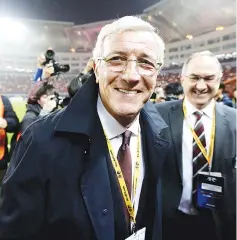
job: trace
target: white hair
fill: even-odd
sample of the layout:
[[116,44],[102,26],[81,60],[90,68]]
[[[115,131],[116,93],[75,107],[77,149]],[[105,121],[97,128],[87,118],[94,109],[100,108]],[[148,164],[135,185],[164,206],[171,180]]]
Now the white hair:
[[112,34],[128,32],[133,31],[143,31],[150,32],[153,34],[154,38],[157,42],[158,49],[157,58],[157,62],[161,63],[163,66],[164,59],[164,55],[165,45],[163,40],[160,36],[157,29],[154,27],[149,23],[143,20],[139,17],[133,16],[126,16],[116,20],[110,24],[105,25],[101,30],[97,38],[97,41],[95,47],[93,51],[93,59],[96,61],[98,57],[103,57],[103,46],[105,38]]
[[218,59],[214,54],[209,51],[200,51],[202,52],[197,52],[192,54],[185,62],[182,68],[181,76],[185,76],[186,74],[186,70],[187,72],[188,65],[192,59],[194,59],[196,57],[204,56],[208,56],[214,59],[218,65],[219,67],[218,78],[221,78],[222,76],[222,67]]

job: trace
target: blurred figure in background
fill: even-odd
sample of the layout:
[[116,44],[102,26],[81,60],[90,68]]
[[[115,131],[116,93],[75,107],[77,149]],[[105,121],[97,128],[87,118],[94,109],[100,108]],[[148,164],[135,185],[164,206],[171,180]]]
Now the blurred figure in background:
[[224,83],[220,83],[220,84],[219,88],[215,97],[216,101],[230,107],[233,107],[233,103],[232,101],[225,92],[225,85]]
[[165,94],[165,101],[169,101],[183,99],[184,95],[183,94],[183,89],[181,84],[177,82],[173,82],[175,83],[170,83],[166,86],[164,90]]
[[54,111],[57,107],[57,103],[58,99],[57,98],[58,94],[56,93],[54,88],[53,85],[49,84],[46,82],[40,81],[42,82],[37,82],[33,87],[29,94],[29,96],[27,102],[27,108],[26,113],[21,123],[20,130],[20,132],[24,132],[27,127],[33,122],[40,118],[41,117],[46,115]]
[[78,75],[77,77],[73,78],[69,84],[67,88],[67,89],[70,99],[72,99],[77,92],[81,87],[82,85],[81,79]]
[[5,96],[0,95],[0,184],[7,168],[7,164],[9,160],[9,156],[8,149],[7,145],[8,145],[7,133],[13,133],[17,131],[19,126],[19,121],[17,116],[16,115],[8,98]]
[[236,88],[234,88],[233,93],[232,101],[233,105],[233,107],[237,108],[236,107]]
[[79,76],[81,79],[82,84],[84,84],[89,77],[94,73],[93,67],[94,61],[93,59],[89,59],[89,61],[88,61],[86,66],[80,74]]
[[62,103],[62,107],[66,107],[70,102],[71,100],[77,92],[81,87],[82,86],[81,77],[78,75],[77,77],[73,78],[70,82],[67,87],[68,96],[63,99]]
[[162,87],[156,87],[155,91],[156,95],[156,102],[164,102],[165,100],[165,95],[164,91]]

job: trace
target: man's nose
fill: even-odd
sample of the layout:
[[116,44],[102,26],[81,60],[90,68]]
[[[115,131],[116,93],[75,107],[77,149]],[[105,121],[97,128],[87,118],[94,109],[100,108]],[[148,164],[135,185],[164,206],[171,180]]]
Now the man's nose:
[[132,60],[128,61],[126,68],[124,72],[124,79],[128,82],[136,82],[140,80],[141,78],[140,74],[139,74],[137,66],[137,62],[135,60]]
[[196,87],[198,90],[202,90],[206,89],[207,86],[205,80],[203,79],[201,79],[197,82]]

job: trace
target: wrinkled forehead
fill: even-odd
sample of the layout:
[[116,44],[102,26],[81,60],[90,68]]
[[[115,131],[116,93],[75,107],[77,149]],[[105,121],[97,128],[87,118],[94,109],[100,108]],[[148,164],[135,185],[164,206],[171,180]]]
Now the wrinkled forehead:
[[155,60],[157,59],[158,51],[158,44],[155,39],[153,33],[144,31],[128,31],[130,32],[116,33],[112,34],[106,37],[104,41],[103,51],[103,56],[107,56],[118,52],[125,54],[129,56],[135,55],[136,57],[143,56],[147,56]]
[[186,69],[186,74],[188,75],[193,74],[202,76],[211,75],[218,75],[220,72],[220,65],[215,58],[214,58],[210,56],[199,56],[190,60]]

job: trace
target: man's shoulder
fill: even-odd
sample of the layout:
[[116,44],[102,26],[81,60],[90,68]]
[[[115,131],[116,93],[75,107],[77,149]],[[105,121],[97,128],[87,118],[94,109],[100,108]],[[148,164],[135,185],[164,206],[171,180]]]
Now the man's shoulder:
[[237,113],[236,109],[225,105],[220,103],[217,103],[217,107],[221,109],[222,109],[222,110],[225,114],[226,115],[230,116],[231,117],[236,117],[236,113]]
[[64,111],[64,109],[60,109],[60,110],[54,112],[39,118],[31,124],[29,126],[25,131],[23,135],[25,134],[29,134],[29,133],[34,135],[39,139],[44,136],[45,137],[50,135],[56,130],[54,130]]
[[230,128],[234,131],[235,131],[236,127],[236,113],[237,113],[236,109],[219,103],[217,103],[217,108],[220,110],[218,110],[221,115],[222,116],[226,119],[225,120]]
[[182,101],[180,100],[175,100],[173,101],[169,101],[158,103],[155,104],[155,106],[158,111],[162,111],[164,110],[166,111],[172,108],[176,108],[175,107],[180,105]]
[[236,109],[228,106],[223,105],[225,106],[223,106],[228,120],[229,121],[233,123],[236,128],[236,113],[237,113]]

